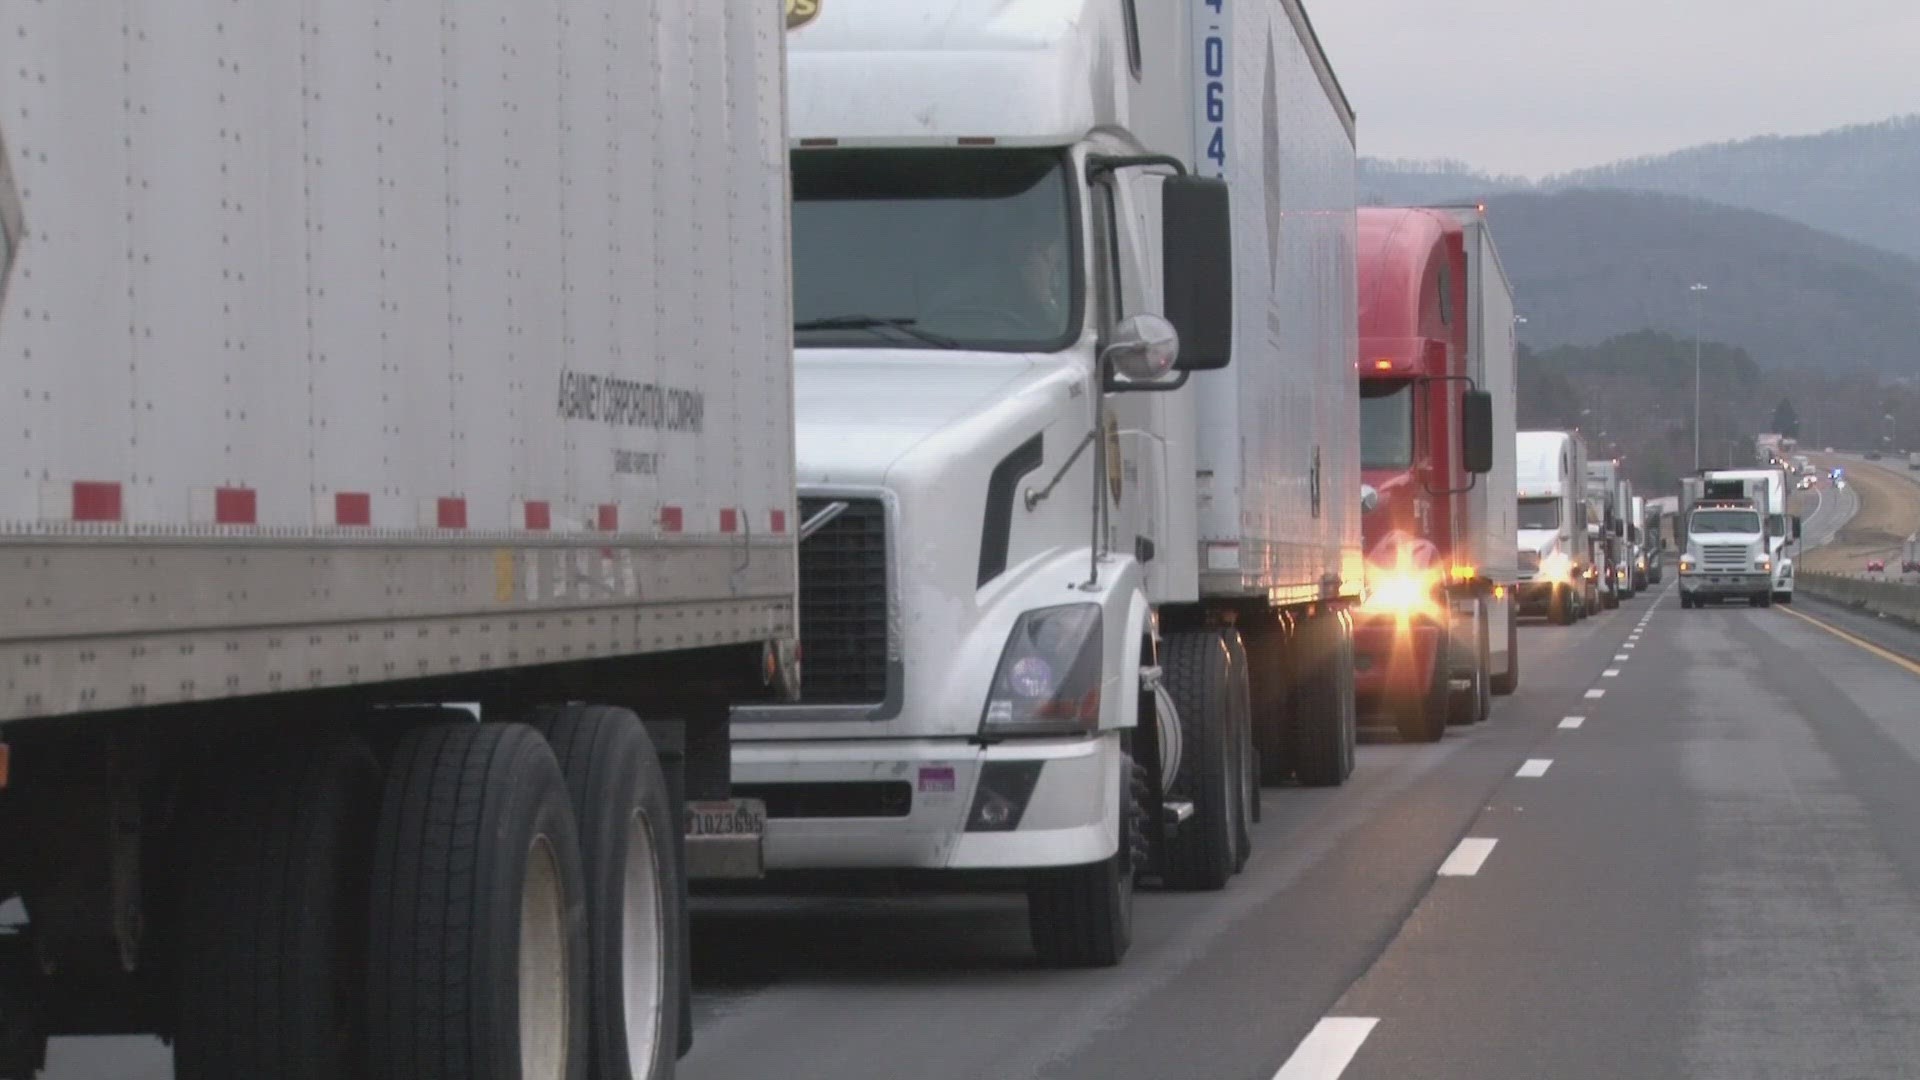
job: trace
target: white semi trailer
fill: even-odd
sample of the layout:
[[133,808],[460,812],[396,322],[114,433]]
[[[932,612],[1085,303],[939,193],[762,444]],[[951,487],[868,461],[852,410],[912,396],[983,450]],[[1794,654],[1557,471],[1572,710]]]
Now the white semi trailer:
[[25,924],[0,939],[0,1077],[33,1076],[50,1035],[158,1032],[169,1037],[179,1078],[579,1077],[666,1076],[687,1038],[680,799],[700,800],[692,861],[756,870],[758,814],[729,798],[728,708],[792,682],[796,604],[787,174],[780,15],[766,3],[463,0],[462,4],[0,0],[4,70],[0,444],[0,893],[23,904]]
[[803,633],[807,659],[801,704],[744,711],[735,726],[735,777],[767,805],[769,870],[926,872],[949,884],[983,879],[1026,886],[1034,946],[1049,964],[1114,964],[1127,949],[1136,875],[1187,888],[1220,889],[1246,861],[1261,774],[1338,784],[1353,762],[1351,605],[1361,587],[1352,114],[1296,0],[1007,0],[833,0],[795,15],[790,33]]

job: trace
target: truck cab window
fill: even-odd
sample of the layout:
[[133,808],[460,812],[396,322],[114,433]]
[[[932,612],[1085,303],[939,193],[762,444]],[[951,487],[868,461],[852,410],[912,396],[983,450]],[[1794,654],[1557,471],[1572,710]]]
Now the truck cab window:
[[1361,382],[1360,423],[1361,463],[1363,469],[1405,468],[1412,464],[1414,443],[1414,383],[1410,380],[1366,380]]
[[1560,500],[1556,498],[1523,498],[1518,501],[1518,528],[1522,530],[1538,530],[1557,529],[1560,524]]
[[799,151],[793,155],[793,248],[795,329],[803,346],[935,348],[1023,351],[1062,348],[1079,333],[1080,291],[1072,199],[1064,154],[1051,150],[839,149]]
[[1733,533],[1756,533],[1760,531],[1760,519],[1758,514],[1752,511],[1732,509],[1728,510],[1696,510],[1690,519],[1690,532],[1696,534]]

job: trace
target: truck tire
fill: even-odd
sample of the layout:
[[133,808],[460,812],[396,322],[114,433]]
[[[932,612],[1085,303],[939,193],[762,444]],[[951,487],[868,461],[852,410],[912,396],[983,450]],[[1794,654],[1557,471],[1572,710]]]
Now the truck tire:
[[1774,602],[1783,605],[1792,605],[1794,594],[1790,591],[1786,592],[1777,592],[1773,594]]
[[1621,600],[1620,594],[1617,588],[1604,590],[1601,594],[1603,608],[1607,610],[1613,610],[1619,607]]
[[593,1080],[670,1080],[676,1071],[681,1000],[683,893],[675,820],[662,767],[644,725],[629,709],[576,704],[538,709],[529,722],[545,736],[558,761],[570,795],[584,862],[589,950],[589,1077]]
[[393,751],[381,797],[371,887],[368,981],[368,1075],[379,1080],[585,1080],[588,1057],[588,935],[582,858],[565,780],[547,743],[526,724],[456,723],[428,724],[407,733]]
[[1243,635],[1248,661],[1253,746],[1257,754],[1258,778],[1262,787],[1283,784],[1294,776],[1295,766],[1291,729],[1293,710],[1299,706],[1299,689],[1296,682],[1294,655],[1299,648],[1301,639],[1298,633],[1280,625],[1248,629]]
[[1576,607],[1573,591],[1570,586],[1554,586],[1550,595],[1548,617],[1552,624],[1560,626],[1572,625],[1575,621]]
[[1230,628],[1222,632],[1235,674],[1229,681],[1233,694],[1232,745],[1237,748],[1237,767],[1234,772],[1234,819],[1236,834],[1236,874],[1250,860],[1252,841],[1251,824],[1258,819],[1260,790],[1257,752],[1252,740],[1250,672],[1246,643],[1237,629]]
[[1355,736],[1352,671],[1353,655],[1344,620],[1337,614],[1308,620],[1300,633],[1298,699],[1290,734],[1297,778],[1304,787],[1338,786],[1351,774]]
[[1493,694],[1501,696],[1511,695],[1518,689],[1520,670],[1520,656],[1518,647],[1517,602],[1509,602],[1506,632],[1508,644],[1507,653],[1507,671],[1490,678],[1489,685]]
[[1770,590],[1757,595],[1754,599],[1754,606],[1762,608],[1770,608],[1773,603],[1773,595]]
[[1474,659],[1467,689],[1455,691],[1449,685],[1448,724],[1454,726],[1468,726],[1479,722],[1487,716],[1491,695],[1488,683],[1490,646],[1485,604],[1476,598],[1474,605]]
[[288,1080],[322,1080],[359,1074],[365,1002],[356,977],[364,968],[368,865],[379,782],[377,763],[366,746],[345,739],[220,763],[218,775],[198,785],[177,825],[176,876],[169,902],[179,921],[173,1075],[186,1080],[228,1080],[233,1077],[282,1077]]
[[1444,736],[1447,724],[1449,691],[1448,666],[1445,661],[1448,643],[1444,629],[1429,684],[1426,688],[1404,688],[1388,693],[1388,706],[1402,742],[1439,742]]
[[1245,669],[1232,666],[1228,645],[1217,630],[1203,629],[1176,631],[1164,636],[1161,650],[1165,684],[1179,714],[1184,751],[1167,799],[1191,802],[1194,814],[1175,829],[1165,845],[1162,861],[1163,879],[1172,888],[1208,891],[1223,889],[1239,863],[1236,847],[1234,774],[1238,764],[1233,741],[1234,676],[1244,677]]
[[1136,868],[1145,849],[1145,823],[1142,797],[1145,777],[1129,756],[1122,759],[1118,847],[1112,857],[1094,864],[1044,869],[1031,875],[1027,888],[1029,932],[1039,964],[1052,968],[1112,967],[1118,964],[1130,948]]

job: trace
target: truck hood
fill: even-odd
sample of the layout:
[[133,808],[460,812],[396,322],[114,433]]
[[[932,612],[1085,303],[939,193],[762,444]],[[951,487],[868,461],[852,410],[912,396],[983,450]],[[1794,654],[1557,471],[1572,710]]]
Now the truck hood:
[[1518,550],[1534,552],[1543,555],[1552,551],[1561,535],[1554,529],[1523,529],[1518,532]]
[[797,469],[802,485],[880,485],[891,467],[929,437],[1004,398],[1014,385],[1043,366],[1027,354],[946,353],[927,350],[857,349],[802,349],[797,352],[795,387]]

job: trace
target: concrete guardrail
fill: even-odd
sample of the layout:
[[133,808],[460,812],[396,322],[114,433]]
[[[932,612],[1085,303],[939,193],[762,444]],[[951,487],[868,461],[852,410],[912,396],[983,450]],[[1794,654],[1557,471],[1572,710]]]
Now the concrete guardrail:
[[1881,580],[1829,574],[1803,573],[1796,577],[1796,589],[1816,597],[1920,626],[1920,587],[1900,583],[1896,580]]

